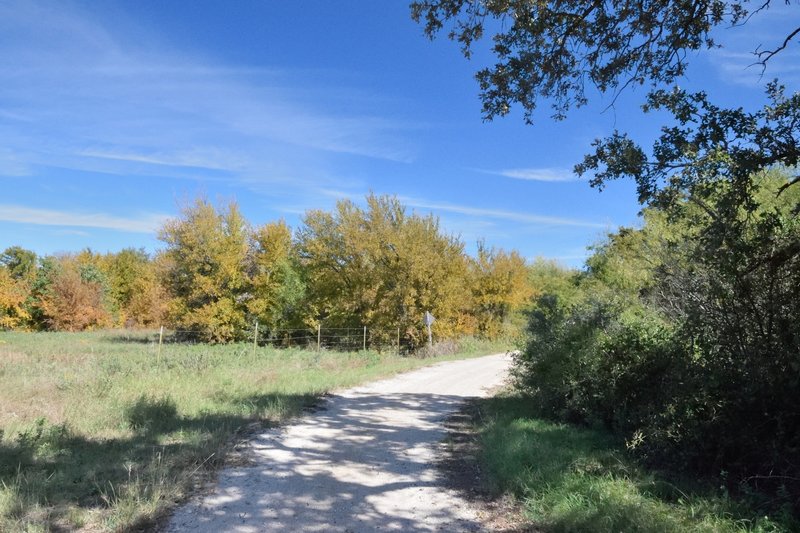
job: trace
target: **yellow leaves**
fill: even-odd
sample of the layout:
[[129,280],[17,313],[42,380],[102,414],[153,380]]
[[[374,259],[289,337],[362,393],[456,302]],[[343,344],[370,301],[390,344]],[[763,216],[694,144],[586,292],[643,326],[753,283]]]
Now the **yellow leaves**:
[[219,210],[203,199],[199,199],[192,205],[184,208],[181,218],[167,221],[158,235],[167,245],[166,253],[167,258],[166,285],[172,297],[177,300],[170,307],[170,314],[178,327],[189,329],[199,329],[212,335],[213,340],[231,340],[245,323],[245,307],[241,299],[250,286],[246,270],[249,248],[250,228],[234,202]]
[[430,311],[438,318],[433,329],[441,336],[451,336],[469,327],[470,322],[462,317],[469,309],[469,291],[466,282],[466,264],[461,241],[440,233],[436,219],[408,213],[395,197],[369,195],[366,200],[366,208],[362,209],[347,201],[339,202],[333,214],[312,210],[306,216],[298,237],[298,253],[309,280],[310,298],[320,311],[320,317],[330,326],[351,326],[365,324],[372,330],[390,333],[400,328],[404,339],[419,344],[426,338],[422,318],[425,311]]
[[506,325],[513,313],[519,310],[529,301],[533,294],[533,289],[530,283],[527,266],[523,258],[515,250],[509,253],[502,250],[487,249],[483,243],[479,243],[477,258],[472,263],[474,309],[479,331],[486,337],[495,338],[506,333]]
[[24,305],[28,291],[25,281],[14,279],[6,268],[0,267],[0,329],[12,329],[22,327],[30,317]]

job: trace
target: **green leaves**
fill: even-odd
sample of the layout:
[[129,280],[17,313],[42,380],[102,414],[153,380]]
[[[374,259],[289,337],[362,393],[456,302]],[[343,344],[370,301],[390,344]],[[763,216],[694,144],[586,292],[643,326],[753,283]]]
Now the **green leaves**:
[[552,105],[555,118],[564,118],[569,109],[587,103],[587,85],[603,92],[618,92],[630,85],[669,84],[685,74],[688,52],[715,47],[709,32],[717,25],[741,23],[748,16],[745,2],[716,0],[688,1],[609,2],[566,0],[539,2],[527,2],[451,0],[418,0],[411,3],[411,17],[424,25],[425,34],[432,39],[449,24],[448,38],[459,43],[463,54],[469,59],[477,42],[488,29],[494,30],[492,51],[496,58],[496,64],[480,69],[477,73],[484,116],[487,120],[506,115],[516,103],[522,107],[526,121],[530,123],[538,103],[543,99]]

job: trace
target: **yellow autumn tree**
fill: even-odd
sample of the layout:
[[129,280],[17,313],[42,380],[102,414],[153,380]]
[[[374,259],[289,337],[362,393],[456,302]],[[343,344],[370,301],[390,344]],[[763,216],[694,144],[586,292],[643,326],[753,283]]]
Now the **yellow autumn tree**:
[[232,202],[218,210],[206,200],[200,199],[184,208],[180,217],[166,222],[159,233],[159,237],[167,246],[164,252],[165,270],[164,284],[171,298],[168,315],[172,325],[189,336],[212,342],[223,342],[241,338],[247,326],[247,301],[251,297],[247,270],[250,230],[236,203]]
[[30,318],[29,314],[25,307],[25,303],[29,292],[29,287],[24,279],[19,279],[14,277],[9,269],[5,267],[0,267],[0,329],[19,329],[24,327]]
[[329,327],[355,327],[366,325],[373,333],[373,340],[391,343],[398,329],[404,342],[419,346],[427,338],[422,320],[426,310],[438,318],[433,328],[438,337],[448,337],[469,332],[472,325],[469,317],[470,293],[466,283],[467,265],[462,243],[456,238],[443,233],[435,217],[409,214],[395,197],[368,195],[365,210],[348,200],[338,202],[334,212],[308,211],[298,235],[298,254],[307,279],[309,307],[316,318]]
[[520,332],[525,322],[518,313],[529,301],[533,294],[533,289],[530,283],[528,270],[525,261],[516,251],[509,252],[487,248],[484,242],[478,242],[477,258],[471,262],[472,272],[473,311],[476,318],[478,331],[482,336],[493,339],[503,336],[514,336]]
[[166,316],[167,294],[159,278],[160,273],[157,266],[144,249],[126,248],[118,252],[106,254],[100,257],[97,263],[105,277],[108,289],[108,296],[111,306],[115,313],[115,321],[117,325],[127,327],[158,327]]

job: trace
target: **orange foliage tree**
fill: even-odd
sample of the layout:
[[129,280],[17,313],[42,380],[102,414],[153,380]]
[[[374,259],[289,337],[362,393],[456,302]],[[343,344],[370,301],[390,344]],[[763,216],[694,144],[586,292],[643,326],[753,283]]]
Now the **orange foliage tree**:
[[79,331],[107,327],[112,323],[111,316],[104,304],[105,296],[102,282],[94,278],[94,272],[88,269],[81,269],[73,258],[63,257],[58,260],[48,291],[43,295],[39,304],[45,322],[48,328],[60,331]]

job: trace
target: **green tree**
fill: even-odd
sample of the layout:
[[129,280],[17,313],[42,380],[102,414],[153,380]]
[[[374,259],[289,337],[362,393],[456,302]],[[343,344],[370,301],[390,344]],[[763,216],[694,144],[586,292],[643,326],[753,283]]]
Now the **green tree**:
[[150,259],[144,249],[127,248],[115,253],[106,254],[102,262],[102,268],[107,278],[111,297],[120,309],[126,308],[130,303],[136,291],[137,280],[143,276],[149,265]]
[[268,330],[288,329],[302,327],[304,317],[303,300],[305,296],[305,286],[300,274],[293,243],[291,228],[283,221],[269,223],[257,229],[253,235],[252,254],[252,297],[248,305],[249,312]]
[[213,342],[223,342],[243,337],[247,325],[247,301],[252,297],[249,280],[246,272],[249,248],[250,228],[234,202],[219,210],[205,200],[199,198],[194,204],[184,208],[181,217],[166,222],[159,232],[159,238],[167,244],[164,254],[167,263],[165,285],[171,297],[169,316],[174,326],[187,335]]
[[35,252],[25,249],[19,246],[12,246],[3,251],[2,255],[0,255],[0,265],[5,266],[12,278],[30,280],[34,276],[37,264],[37,257]]

